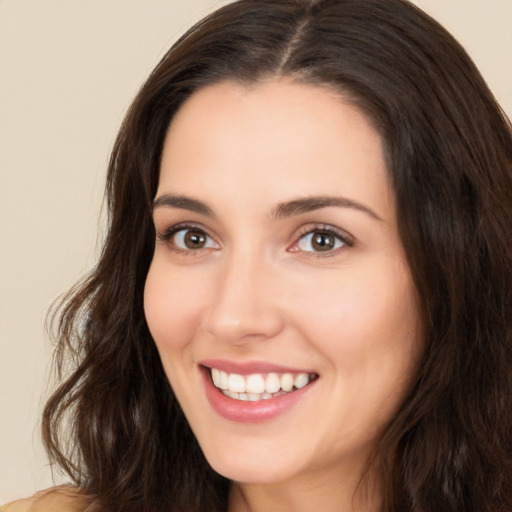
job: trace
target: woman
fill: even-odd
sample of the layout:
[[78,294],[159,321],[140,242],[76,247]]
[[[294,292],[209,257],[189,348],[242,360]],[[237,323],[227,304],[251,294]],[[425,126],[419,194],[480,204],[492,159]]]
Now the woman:
[[[261,510],[462,511],[503,511],[512,509],[511,471],[512,279],[512,137],[510,125],[463,49],[436,23],[404,0],[242,0],[219,10],[184,35],[159,64],[137,96],[120,131],[110,163],[107,186],[110,227],[98,267],[60,308],[58,367],[75,360],[73,372],[46,405],[43,427],[48,452],[77,484],[13,506],[38,510],[257,511]],[[69,450],[61,433],[65,418],[71,419]]]

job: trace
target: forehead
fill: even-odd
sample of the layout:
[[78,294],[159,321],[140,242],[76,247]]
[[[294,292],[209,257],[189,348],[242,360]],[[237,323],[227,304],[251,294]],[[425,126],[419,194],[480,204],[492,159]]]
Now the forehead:
[[265,197],[270,201],[282,201],[283,195],[300,196],[308,194],[342,194],[357,200],[365,199],[373,203],[380,202],[382,208],[390,208],[391,197],[382,146],[382,139],[365,115],[338,95],[326,88],[280,80],[275,80],[246,87],[238,83],[226,82],[206,87],[193,94],[177,112],[168,130],[162,158],[159,192],[188,193],[192,190],[212,201],[230,193],[232,197],[240,195]]

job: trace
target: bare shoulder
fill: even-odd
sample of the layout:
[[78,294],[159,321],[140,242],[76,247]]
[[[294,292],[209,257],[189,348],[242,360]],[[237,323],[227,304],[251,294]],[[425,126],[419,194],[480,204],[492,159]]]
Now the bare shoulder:
[[68,486],[59,486],[39,492],[32,497],[15,501],[6,505],[1,508],[1,512],[84,512],[86,507],[84,497],[74,487]]

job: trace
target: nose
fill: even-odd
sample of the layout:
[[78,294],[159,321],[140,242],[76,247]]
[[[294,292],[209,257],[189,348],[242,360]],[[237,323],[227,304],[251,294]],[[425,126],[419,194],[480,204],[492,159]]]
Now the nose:
[[283,327],[283,319],[278,302],[276,273],[272,269],[270,264],[266,264],[254,255],[233,255],[221,262],[216,270],[215,281],[210,298],[210,302],[203,314],[203,327],[219,341],[231,344],[242,344],[251,341],[268,339],[277,335]]

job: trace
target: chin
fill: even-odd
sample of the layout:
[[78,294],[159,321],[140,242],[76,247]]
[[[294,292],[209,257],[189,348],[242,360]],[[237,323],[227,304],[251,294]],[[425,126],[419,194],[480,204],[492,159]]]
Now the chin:
[[229,480],[241,483],[254,484],[274,484],[285,481],[297,474],[299,468],[296,462],[288,461],[281,461],[274,457],[267,455],[268,456],[253,458],[243,457],[241,453],[235,454],[228,449],[225,453],[221,454],[216,453],[212,454],[205,453],[208,462],[215,471]]

